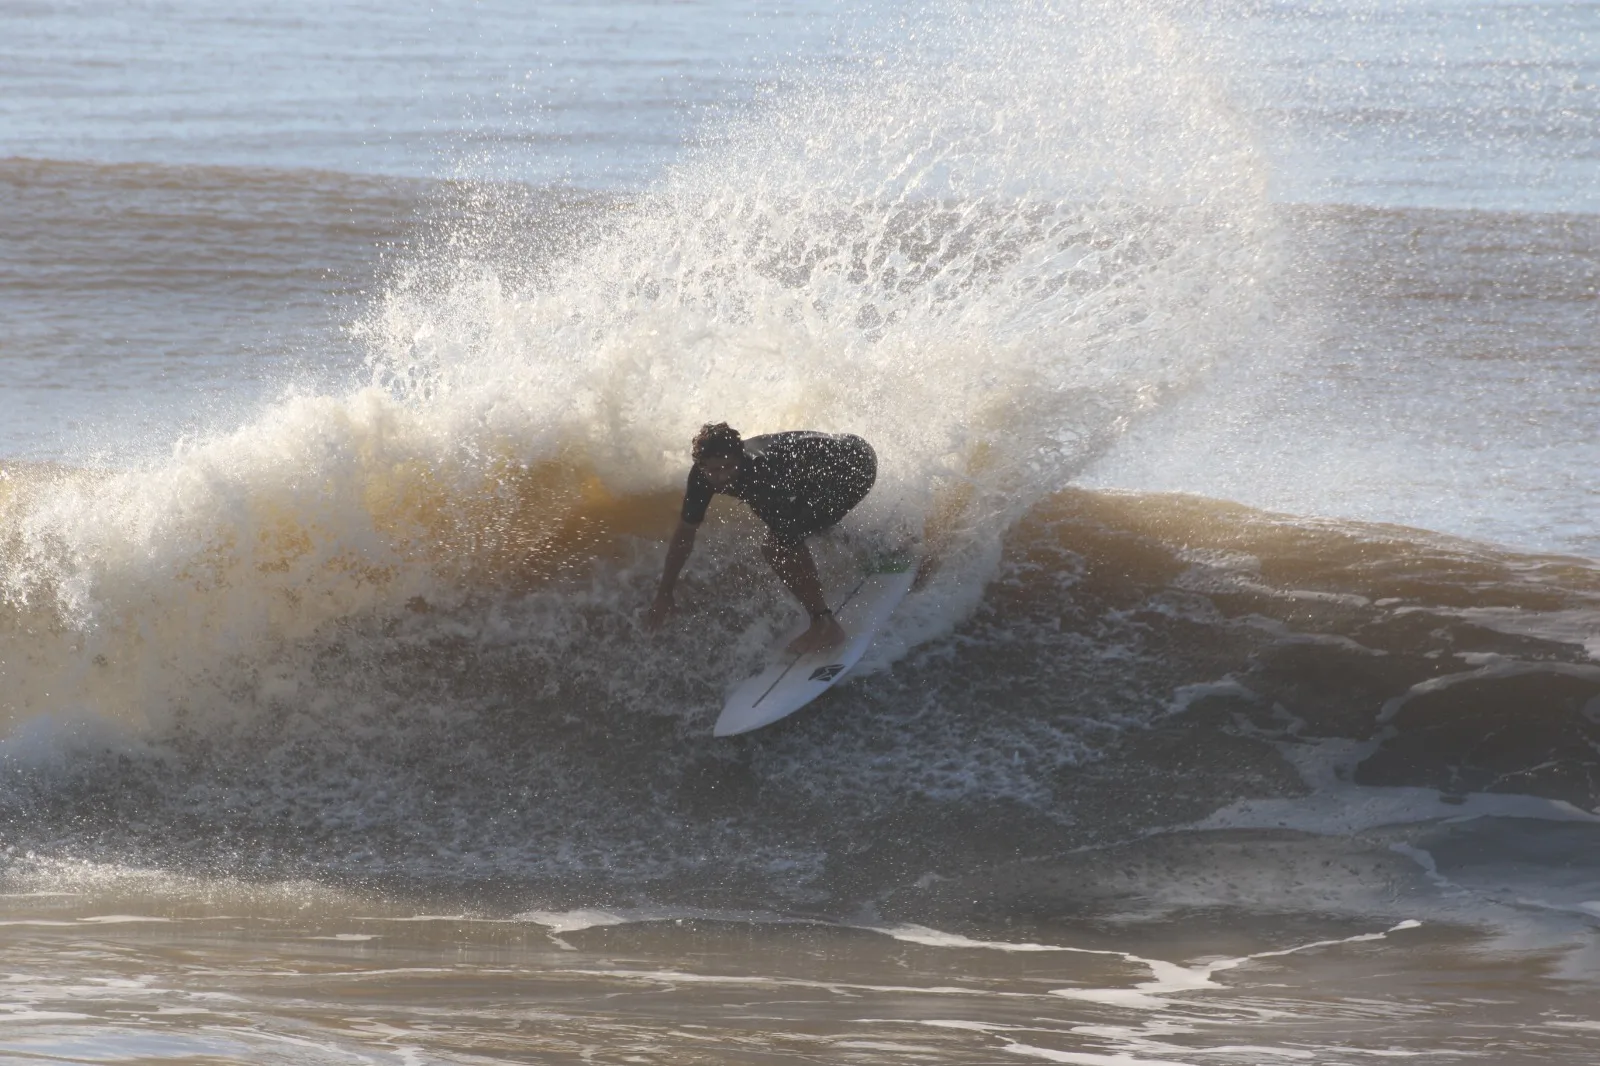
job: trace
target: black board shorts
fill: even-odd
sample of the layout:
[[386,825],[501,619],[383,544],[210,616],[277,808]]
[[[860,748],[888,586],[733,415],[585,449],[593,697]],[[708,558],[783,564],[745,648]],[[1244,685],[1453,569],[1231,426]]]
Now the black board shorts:
[[830,475],[824,488],[808,498],[786,507],[763,507],[760,516],[777,543],[796,546],[807,537],[830,528],[836,524],[866,497],[875,483],[877,468],[875,451],[863,438],[849,434],[841,434],[833,438],[839,446],[828,471]]

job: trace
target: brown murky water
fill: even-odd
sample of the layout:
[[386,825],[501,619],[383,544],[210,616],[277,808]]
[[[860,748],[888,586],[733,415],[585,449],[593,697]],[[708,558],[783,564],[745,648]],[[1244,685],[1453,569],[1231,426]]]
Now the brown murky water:
[[1277,923],[1199,915],[1158,929],[1065,924],[1029,930],[1040,939],[955,935],[924,927],[765,920],[746,916],[655,918],[597,912],[486,917],[413,914],[394,904],[339,899],[305,885],[263,889],[190,885],[179,897],[12,895],[0,902],[0,1062],[392,1063],[1006,1063],[1025,1057],[1054,1062],[1130,1066],[1279,1063],[1362,1064],[1389,1058],[1445,1063],[1592,1062],[1600,1052],[1600,1018],[1593,981],[1562,975],[1563,950],[1506,945],[1457,927],[1412,921],[1358,933],[1359,923]]

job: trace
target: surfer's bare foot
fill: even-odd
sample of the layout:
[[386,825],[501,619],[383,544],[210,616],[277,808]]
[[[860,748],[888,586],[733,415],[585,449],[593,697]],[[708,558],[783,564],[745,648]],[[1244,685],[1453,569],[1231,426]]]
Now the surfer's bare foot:
[[658,593],[651,606],[644,616],[644,624],[647,630],[653,631],[659,629],[666,620],[673,612],[675,607],[672,595],[668,593]]
[[788,650],[792,653],[803,655],[831,648],[843,643],[849,635],[832,615],[828,614],[812,620],[810,627],[788,645]]

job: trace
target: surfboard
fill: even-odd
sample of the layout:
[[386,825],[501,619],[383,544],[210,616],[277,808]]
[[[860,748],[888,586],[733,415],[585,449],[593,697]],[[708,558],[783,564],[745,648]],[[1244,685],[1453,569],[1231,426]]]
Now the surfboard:
[[853,583],[834,600],[834,615],[849,636],[840,646],[801,656],[787,651],[787,644],[804,631],[809,623],[804,622],[781,638],[769,653],[768,666],[730,691],[713,731],[716,737],[730,736],[761,728],[798,711],[846,676],[865,654],[877,633],[909,591],[917,573],[911,553],[899,550],[864,559]]

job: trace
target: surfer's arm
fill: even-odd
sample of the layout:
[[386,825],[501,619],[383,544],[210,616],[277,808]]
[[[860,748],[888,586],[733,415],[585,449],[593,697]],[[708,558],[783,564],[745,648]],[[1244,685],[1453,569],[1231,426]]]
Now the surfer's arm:
[[660,624],[673,608],[673,592],[678,576],[693,550],[698,528],[696,524],[680,520],[669,546],[659,587],[647,619],[647,624],[653,627]]

